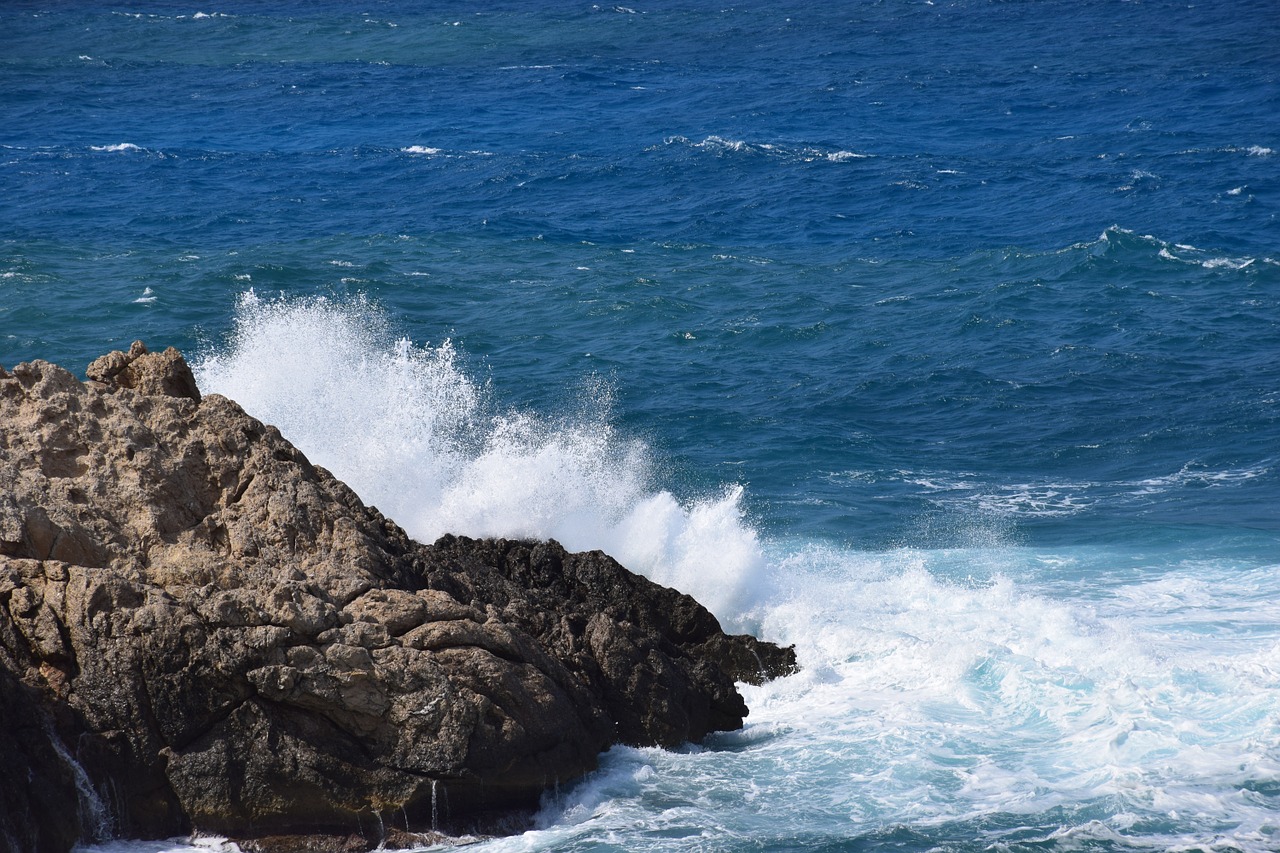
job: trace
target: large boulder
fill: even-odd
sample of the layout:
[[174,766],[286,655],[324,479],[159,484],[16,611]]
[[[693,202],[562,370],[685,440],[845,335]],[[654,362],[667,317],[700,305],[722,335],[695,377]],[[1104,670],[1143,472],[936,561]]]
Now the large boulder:
[[196,830],[255,840],[258,849],[365,849],[431,829],[515,831],[547,788],[593,770],[599,753],[614,743],[670,746],[741,726],[747,709],[734,684],[781,675],[794,669],[794,653],[746,636],[730,637],[695,600],[630,573],[603,553],[572,554],[553,542],[478,541],[448,536],[431,546],[417,543],[284,439],[224,396],[201,396],[180,353],[150,353],[139,343],[90,364],[87,382],[41,360],[0,371],[0,740],[7,766],[0,768],[0,849],[65,851],[78,837],[164,837]]

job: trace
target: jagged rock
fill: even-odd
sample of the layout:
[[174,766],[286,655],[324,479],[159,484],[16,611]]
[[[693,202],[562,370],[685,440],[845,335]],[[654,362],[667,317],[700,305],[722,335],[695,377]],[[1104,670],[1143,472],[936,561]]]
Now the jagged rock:
[[114,351],[95,360],[86,369],[87,378],[107,385],[131,389],[143,394],[185,397],[199,401],[200,394],[192,372],[180,353],[173,346],[158,354],[150,353],[142,341],[134,341],[127,353]]
[[[747,710],[734,685],[791,672],[795,654],[749,637],[726,637],[714,617],[690,598],[633,575],[602,553],[570,554],[554,542],[478,541],[449,536],[430,546],[417,543],[281,437],[221,395],[201,395],[176,349],[154,354],[139,343],[91,363],[88,382],[41,360],[0,371],[0,739],[7,766],[0,769],[0,848],[63,851],[79,836],[108,829],[126,837],[161,837],[197,830],[253,839],[261,849],[369,849],[389,835],[447,828],[517,829],[544,789],[593,769],[599,752],[615,743],[673,745],[741,725]],[[105,812],[83,802],[96,791]]]

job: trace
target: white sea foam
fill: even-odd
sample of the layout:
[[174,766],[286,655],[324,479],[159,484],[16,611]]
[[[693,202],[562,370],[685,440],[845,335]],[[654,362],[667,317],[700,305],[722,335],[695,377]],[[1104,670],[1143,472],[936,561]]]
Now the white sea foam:
[[109,152],[114,153],[138,151],[143,151],[144,149],[137,145],[132,143],[121,143],[112,145],[98,146],[90,146],[90,150],[97,152]]
[[154,841],[110,841],[99,844],[76,846],[75,853],[242,853],[242,848],[225,837],[204,835],[194,835],[188,838],[176,838]]
[[[1043,553],[995,544],[985,547],[943,551],[900,550],[874,553],[818,546],[768,550],[778,582],[760,621],[764,632],[795,644],[803,669],[797,676],[743,691],[753,712],[744,730],[714,738],[710,750],[679,753],[618,748],[606,755],[601,772],[547,803],[537,833],[491,845],[494,850],[579,850],[635,825],[676,840],[752,837],[768,850],[773,839],[793,840],[797,824],[818,838],[855,840],[897,827],[961,836],[956,849],[1005,849],[1001,827],[1042,827],[1033,846],[1061,850],[1133,845],[1153,849],[1203,849],[1210,838],[1220,848],[1257,853],[1274,850],[1280,831],[1266,797],[1251,795],[1248,786],[1271,785],[1280,775],[1272,728],[1280,695],[1280,644],[1270,629],[1280,617],[1276,565],[1244,571],[1231,563],[1187,565],[1159,578],[1097,586],[1096,579],[1117,574],[1110,555],[1101,549]],[[1223,627],[1222,600],[1236,601],[1247,615]],[[1062,824],[1062,815],[1078,808],[1105,816]]]
[[664,138],[664,145],[682,145],[698,150],[721,154],[755,154],[793,161],[806,162],[820,161],[842,163],[871,158],[875,155],[846,150],[830,150],[822,148],[771,143],[753,143],[742,140],[730,139],[717,135],[710,135],[697,143],[684,136],[676,135]]
[[234,331],[225,350],[208,353],[194,365],[201,389],[231,396],[259,419],[275,424],[316,463],[325,466],[420,540],[430,541],[447,532],[483,536],[555,538],[574,551],[600,547],[634,570],[690,593],[731,624],[755,602],[764,565],[757,536],[743,520],[740,487],[700,499],[682,499],[653,487],[648,448],[617,433],[610,422],[608,389],[602,385],[581,408],[589,414],[558,420],[533,412],[496,410],[485,389],[466,375],[450,342],[421,347],[393,336],[387,318],[365,300],[339,303],[323,299],[263,300],[251,292],[239,300]]
[[437,155],[442,153],[442,149],[425,146],[414,145],[400,149],[404,153],[419,155]]
[[940,507],[965,509],[1000,517],[1057,517],[1074,515],[1089,509],[1097,500],[1092,496],[1096,484],[1084,482],[1058,481],[1023,483],[987,483],[975,477],[956,474],[900,471],[898,475],[905,482],[919,487],[930,501]]
[[[708,150],[719,151],[746,152],[754,147],[741,140],[726,139],[717,135],[711,135],[699,143],[695,143],[694,147],[703,148]],[[755,146],[767,151],[770,146]]]
[[[1151,235],[1138,235],[1134,232],[1117,226],[1111,226],[1099,237],[1098,246],[1102,247],[1115,243],[1116,236],[1135,239],[1156,250],[1156,255],[1162,259],[1212,269],[1223,269],[1237,271],[1246,270],[1256,263],[1259,259],[1247,257],[1212,257],[1209,253],[1190,244],[1170,243]],[[1261,262],[1268,263],[1265,257]]]

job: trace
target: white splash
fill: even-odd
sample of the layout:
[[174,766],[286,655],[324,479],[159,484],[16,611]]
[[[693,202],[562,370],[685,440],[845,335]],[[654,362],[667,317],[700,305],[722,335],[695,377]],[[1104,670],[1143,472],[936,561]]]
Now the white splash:
[[451,342],[421,347],[393,334],[387,317],[366,299],[340,303],[322,298],[264,300],[251,291],[239,300],[234,329],[225,349],[197,359],[194,369],[202,392],[228,395],[257,418],[275,425],[315,463],[324,466],[422,542],[447,534],[557,539],[571,550],[603,549],[633,570],[693,595],[724,622],[741,627],[744,614],[758,601],[764,564],[756,534],[744,521],[739,487],[699,500],[683,500],[654,487],[648,447],[619,434],[610,421],[610,393],[603,385],[580,407],[587,415],[558,420],[533,412],[495,410],[486,389],[465,375]]
[[603,758],[601,771],[547,804],[535,833],[486,846],[491,851],[582,851],[611,835],[631,840],[638,825],[659,839],[648,850],[684,850],[675,839],[753,838],[762,849],[790,848],[796,825],[835,848],[877,849],[879,833],[911,826],[931,839],[902,849],[1007,850],[1010,829],[1038,827],[1025,849],[1094,849],[1088,838],[1126,849],[1227,849],[1260,853],[1275,850],[1280,834],[1267,792],[1280,776],[1273,729],[1280,714],[1280,647],[1273,630],[1280,616],[1280,579],[1274,565],[1246,567],[1226,559],[1130,567],[1123,553],[1100,547],[1040,551],[995,544],[957,549],[860,552],[825,546],[768,547],[768,557],[780,582],[763,612],[762,631],[796,647],[803,670],[791,678],[742,689],[752,713],[743,731],[718,735],[707,751],[670,752],[616,748]]

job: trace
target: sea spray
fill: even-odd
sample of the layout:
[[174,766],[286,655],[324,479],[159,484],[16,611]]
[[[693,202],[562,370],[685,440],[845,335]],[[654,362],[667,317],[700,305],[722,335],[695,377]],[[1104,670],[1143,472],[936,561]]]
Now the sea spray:
[[324,466],[421,541],[432,542],[442,534],[556,539],[572,550],[603,549],[633,570],[692,595],[732,628],[750,627],[744,619],[763,588],[764,562],[756,532],[744,521],[739,486],[702,500],[683,500],[655,486],[649,447],[623,436],[612,426],[607,392],[585,401],[576,417],[556,419],[537,412],[501,410],[489,390],[465,374],[453,344],[417,345],[395,334],[388,316],[368,299],[262,298],[251,290],[239,297],[234,327],[225,344],[196,359],[194,369],[202,391],[230,396],[256,417],[277,427],[315,463]]

